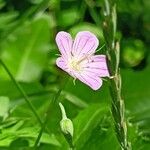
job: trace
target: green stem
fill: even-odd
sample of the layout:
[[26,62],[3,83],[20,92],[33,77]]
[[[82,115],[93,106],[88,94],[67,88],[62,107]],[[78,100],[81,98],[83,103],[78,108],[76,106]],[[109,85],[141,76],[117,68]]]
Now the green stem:
[[0,62],[3,67],[13,82],[16,86],[17,88],[24,98],[29,107],[33,113],[40,124],[42,127],[43,122],[42,124],[42,121],[39,116],[34,107],[30,101],[28,97],[23,89],[18,82],[17,82],[8,68],[2,60],[1,58],[0,61]]
[[67,78],[64,83],[60,88],[54,97],[50,102],[48,108],[46,112],[46,115],[45,120],[41,128],[37,138],[34,145],[34,150],[36,150],[40,141],[40,140],[42,136],[42,134],[46,126],[48,120],[50,116],[50,112],[52,109],[52,108],[58,99],[61,94],[62,91],[66,85],[66,84],[68,80],[68,78]]
[[94,1],[91,1],[85,0],[86,5],[88,6],[89,12],[92,18],[98,27],[99,25],[100,27],[101,22],[100,18],[95,9],[95,6]]
[[81,2],[81,6],[79,10],[80,14],[79,12],[80,16],[79,22],[82,22],[84,19],[85,13],[87,9],[87,6],[84,0]]
[[72,137],[69,133],[68,135],[64,134],[63,134],[65,138],[65,139],[69,146],[69,150],[75,150],[75,146],[74,146]]
[[116,23],[117,25],[116,5],[115,0],[105,0],[104,16],[103,29],[105,40],[106,41],[107,55],[108,61],[107,61],[110,74],[112,77],[110,81],[110,92],[112,100],[111,102],[112,106],[111,110],[114,121],[115,129],[117,138],[119,143],[122,150],[131,150],[131,147],[127,137],[127,125],[125,115],[125,106],[124,101],[122,98],[122,91],[121,78],[119,65],[120,59],[120,48],[119,41],[116,41]]

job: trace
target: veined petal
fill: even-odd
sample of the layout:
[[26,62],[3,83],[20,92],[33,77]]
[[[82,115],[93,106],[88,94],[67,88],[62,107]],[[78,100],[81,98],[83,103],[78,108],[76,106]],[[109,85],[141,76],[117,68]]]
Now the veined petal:
[[93,54],[94,54],[94,53],[97,48],[99,44],[99,42],[96,36],[92,33],[88,31],[84,31],[80,32],[76,35],[75,40],[73,44],[72,53],[75,57],[81,58],[86,55]]
[[60,68],[65,71],[68,69],[67,65],[63,57],[60,57],[56,59],[56,65]]
[[88,60],[86,61],[88,62],[84,63],[83,70],[87,72],[92,73],[94,75],[96,75],[100,77],[104,77],[109,76],[109,72],[107,66],[106,60],[106,56],[104,55],[97,55],[93,56],[90,56],[92,57]]
[[93,76],[93,75],[87,72],[83,72],[81,73],[77,73],[75,74],[76,78],[77,78],[82,82],[89,86],[90,87],[94,90],[98,90],[102,85],[102,79],[97,76]]
[[71,53],[73,42],[71,35],[69,33],[63,31],[59,32],[56,36],[56,42],[60,52],[65,59],[66,57],[66,59],[71,56]]
[[69,68],[68,67],[66,60],[62,57],[60,57],[56,59],[56,65],[63,70],[73,77],[76,78],[74,75],[74,71]]

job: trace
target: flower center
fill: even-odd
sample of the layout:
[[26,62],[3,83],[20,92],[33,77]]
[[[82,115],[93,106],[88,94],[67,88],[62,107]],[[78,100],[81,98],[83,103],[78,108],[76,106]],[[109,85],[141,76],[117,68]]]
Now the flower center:
[[81,71],[81,67],[79,61],[74,59],[71,59],[68,63],[69,68],[70,68],[76,71]]

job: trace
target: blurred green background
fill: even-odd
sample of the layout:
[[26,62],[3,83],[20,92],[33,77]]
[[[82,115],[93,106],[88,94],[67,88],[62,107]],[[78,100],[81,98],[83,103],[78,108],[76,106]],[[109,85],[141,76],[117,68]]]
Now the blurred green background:
[[[102,29],[103,7],[104,3],[103,0],[19,0],[0,0],[0,56],[16,79],[25,90],[39,115],[43,118],[50,101],[66,78],[67,74],[56,67],[55,61],[59,52],[55,43],[55,35],[61,30],[69,32],[74,37],[76,33],[82,30],[88,30],[96,34],[100,41],[100,48],[104,43],[104,39]],[[121,40],[121,59],[120,66],[121,68],[123,97],[125,100],[129,134],[129,139],[134,150],[150,150],[150,56],[150,42],[150,1],[146,0],[117,0],[118,25],[118,31],[117,35]],[[79,81],[76,81],[76,85],[73,84],[73,79],[71,79],[64,90],[59,99],[63,104],[66,109],[67,116],[73,121],[75,133],[74,134],[74,140],[77,150],[111,150],[119,150],[119,146],[113,130],[112,119],[110,111],[110,100],[108,84],[105,80],[101,89],[95,92]],[[25,102],[24,99],[1,65],[0,66],[0,150],[29,150],[33,145],[37,137],[40,127],[36,119]],[[57,103],[52,109],[47,125],[51,134],[44,132],[39,146],[39,150],[67,150],[68,146],[60,130],[59,123],[61,119],[61,112]],[[105,53],[105,49],[102,49],[101,53]]]

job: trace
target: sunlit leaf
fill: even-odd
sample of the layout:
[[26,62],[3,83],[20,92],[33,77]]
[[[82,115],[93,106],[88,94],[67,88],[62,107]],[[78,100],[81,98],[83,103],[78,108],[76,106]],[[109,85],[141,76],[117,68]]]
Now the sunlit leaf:
[[[15,75],[16,79],[23,81],[34,81],[40,78],[43,69],[46,63],[46,61],[48,50],[49,42],[48,42],[50,37],[49,34],[49,27],[48,18],[44,17],[41,17],[37,19],[23,25],[16,30],[16,32],[9,36],[9,39],[4,43],[3,48],[5,50],[2,54],[2,56],[3,60],[14,75]],[[4,76],[3,74],[3,78],[6,78],[5,74]]]
[[78,116],[75,118],[73,122],[75,131],[74,140],[75,145],[77,149],[78,149],[82,148],[87,141],[94,130],[94,129],[98,124],[100,121],[104,116],[104,115],[108,110],[108,109],[105,105],[101,105],[97,104],[98,105],[94,105],[90,106],[84,110],[80,112]]
[[0,120],[1,120],[5,119],[8,115],[9,109],[9,98],[8,97],[0,96]]

